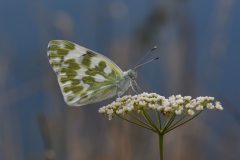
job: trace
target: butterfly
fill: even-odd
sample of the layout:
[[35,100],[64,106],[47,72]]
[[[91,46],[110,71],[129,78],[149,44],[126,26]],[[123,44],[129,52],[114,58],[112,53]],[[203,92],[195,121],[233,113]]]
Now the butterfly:
[[119,97],[123,95],[130,87],[135,91],[136,91],[137,82],[136,84],[137,73],[134,69],[130,69],[126,71],[122,71],[115,63],[108,58],[101,54],[81,46],[69,41],[63,40],[53,40],[49,42],[47,54],[48,54],[49,62],[56,74],[59,85],[65,102],[70,106],[81,106],[98,102],[117,96]]

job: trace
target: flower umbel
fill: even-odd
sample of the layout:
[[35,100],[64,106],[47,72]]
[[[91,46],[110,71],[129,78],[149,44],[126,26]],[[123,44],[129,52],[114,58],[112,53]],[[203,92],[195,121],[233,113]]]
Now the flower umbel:
[[155,93],[142,93],[142,94],[131,96],[132,95],[127,95],[120,98],[108,105],[100,108],[98,112],[108,116],[109,121],[114,117],[118,117],[131,123],[152,131],[158,134],[159,138],[160,159],[163,160],[163,136],[167,133],[180,126],[186,123],[196,117],[204,110],[224,110],[220,102],[214,102],[214,97],[198,97],[194,99],[190,96],[173,95],[168,98],[166,98]]
[[110,121],[114,116],[126,117],[134,115],[136,116],[141,115],[145,112],[155,111],[160,114],[166,118],[173,116],[171,115],[180,116],[187,116],[184,118],[188,118],[197,114],[206,109],[224,110],[220,102],[214,102],[214,98],[205,96],[206,97],[198,97],[194,99],[190,96],[173,95],[168,98],[166,98],[155,93],[142,93],[142,94],[131,96],[132,95],[127,95],[120,98],[110,104],[99,109],[99,113],[107,115]]

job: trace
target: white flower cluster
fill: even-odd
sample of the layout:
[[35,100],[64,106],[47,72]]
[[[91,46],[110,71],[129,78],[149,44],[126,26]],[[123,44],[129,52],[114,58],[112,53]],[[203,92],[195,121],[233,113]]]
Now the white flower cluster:
[[213,97],[198,97],[194,99],[190,96],[173,95],[168,98],[166,98],[155,93],[142,93],[142,94],[131,96],[132,95],[127,95],[117,99],[117,100],[106,106],[102,107],[99,109],[99,113],[106,114],[109,118],[111,120],[114,114],[120,115],[123,116],[129,113],[134,111],[138,113],[140,113],[144,110],[155,110],[160,112],[164,115],[168,115],[174,113],[177,115],[186,114],[192,116],[197,112],[201,111],[205,109],[212,109],[223,110],[223,108],[220,102],[216,102],[213,105],[214,99]]

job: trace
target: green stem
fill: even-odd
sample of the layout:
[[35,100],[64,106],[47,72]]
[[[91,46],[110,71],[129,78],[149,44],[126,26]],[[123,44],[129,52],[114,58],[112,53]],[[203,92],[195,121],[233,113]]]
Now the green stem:
[[141,124],[147,126],[148,128],[152,128],[154,130],[156,129],[154,128],[149,124],[143,121],[139,118],[133,114],[131,114],[132,119],[133,119],[137,121]]
[[167,129],[165,133],[167,133],[176,128],[188,122],[198,116],[202,111],[199,112],[195,115],[187,120],[179,124],[168,129]]
[[176,114],[173,114],[170,118],[166,123],[163,129],[163,133],[164,132],[168,129],[169,125],[170,127],[173,122],[176,116]]
[[119,115],[116,114],[119,118],[124,120],[128,122],[136,125],[140,127],[142,127],[146,129],[150,130],[154,132],[157,132],[157,130],[155,130],[151,128],[150,128],[147,126],[145,126],[136,122],[128,120],[129,119],[124,118]]
[[145,110],[143,108],[143,115],[144,117],[150,125],[158,131],[161,131],[159,129],[154,123],[151,118]]
[[158,123],[160,131],[161,131],[162,127],[161,124],[162,122],[161,121],[160,112],[158,111],[156,111]]
[[186,115],[184,115],[173,124],[168,128],[171,128],[177,125],[183,120],[186,118]]
[[160,160],[163,160],[163,134],[159,134],[159,149],[160,153],[159,151],[160,155]]

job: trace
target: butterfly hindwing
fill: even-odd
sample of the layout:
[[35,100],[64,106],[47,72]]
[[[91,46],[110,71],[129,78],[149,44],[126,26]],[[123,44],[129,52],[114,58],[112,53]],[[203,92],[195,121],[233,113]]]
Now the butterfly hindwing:
[[57,75],[59,84],[66,103],[71,106],[79,106],[92,103],[98,102],[111,97],[115,96],[117,91],[117,81],[123,77],[123,72],[116,64],[106,57],[100,54],[71,42],[63,40],[54,40],[49,42],[48,49],[48,53],[49,61],[53,69]]

